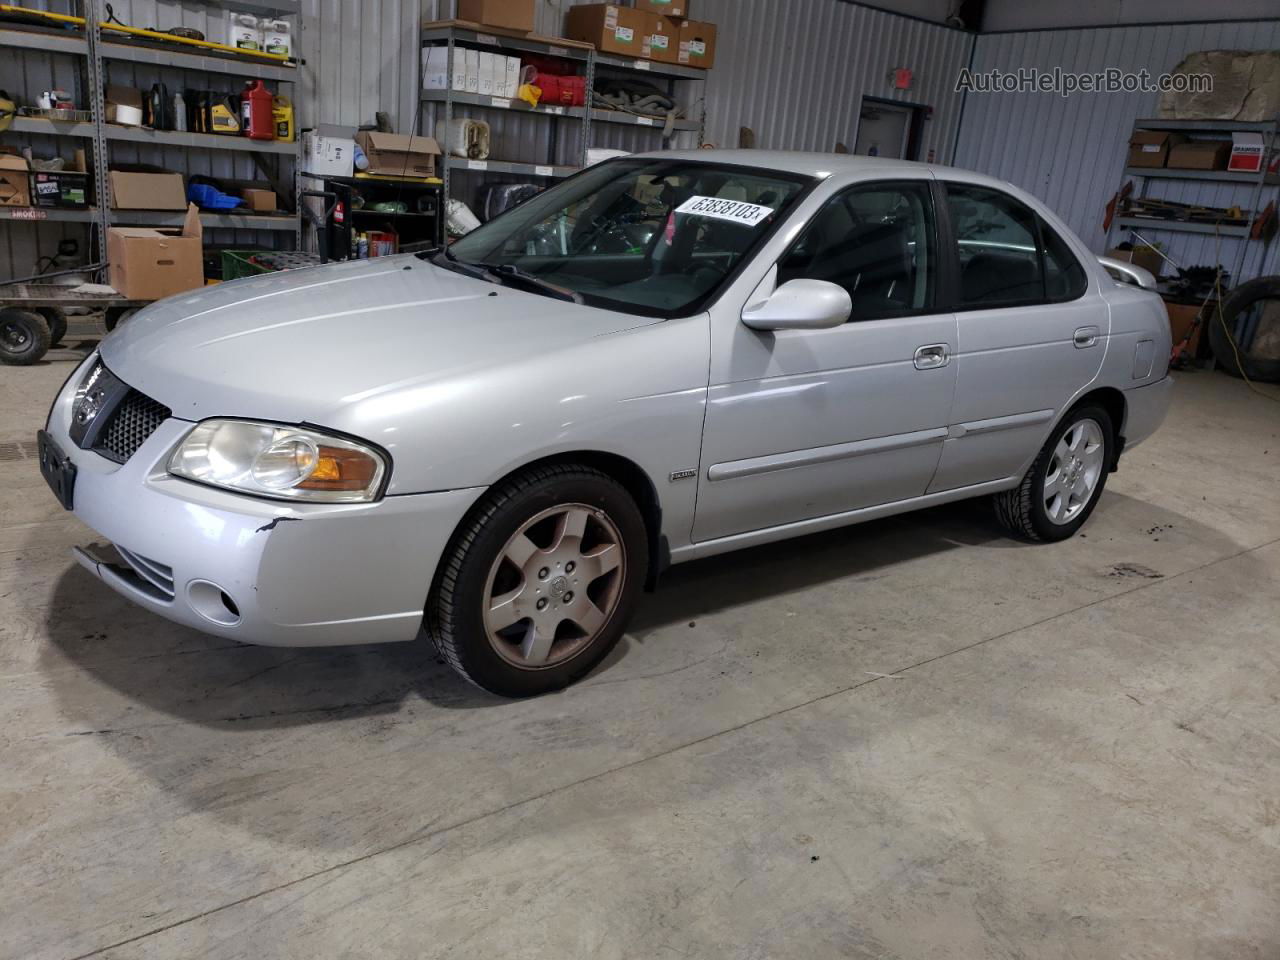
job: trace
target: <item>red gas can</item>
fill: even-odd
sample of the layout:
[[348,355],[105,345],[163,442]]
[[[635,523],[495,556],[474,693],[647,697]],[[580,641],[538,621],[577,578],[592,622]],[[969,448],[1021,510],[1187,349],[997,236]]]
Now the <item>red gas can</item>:
[[275,130],[273,116],[273,98],[260,79],[246,83],[245,91],[241,94],[242,128],[244,135],[254,139],[270,140],[274,139]]

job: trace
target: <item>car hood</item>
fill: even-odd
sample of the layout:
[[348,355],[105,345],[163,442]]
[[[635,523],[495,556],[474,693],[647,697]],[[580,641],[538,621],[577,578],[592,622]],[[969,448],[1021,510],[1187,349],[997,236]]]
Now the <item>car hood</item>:
[[129,319],[104,341],[100,352],[106,365],[126,383],[169,407],[177,417],[194,421],[215,415],[322,424],[358,399],[402,387],[409,389],[582,342],[590,338],[656,322],[649,318],[579,305],[486,282],[431,265],[409,254],[277,273],[221,284],[159,302]]

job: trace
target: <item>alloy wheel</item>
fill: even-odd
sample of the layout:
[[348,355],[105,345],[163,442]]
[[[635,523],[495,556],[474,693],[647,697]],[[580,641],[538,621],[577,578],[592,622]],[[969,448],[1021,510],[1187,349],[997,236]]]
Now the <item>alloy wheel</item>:
[[1085,418],[1073,424],[1059,440],[1049,461],[1043,487],[1043,496],[1046,515],[1053,524],[1062,525],[1070,524],[1089,503],[1105,470],[1104,460],[1106,448],[1102,427],[1093,419]]
[[507,542],[489,571],[485,593],[484,625],[490,644],[505,661],[524,669],[542,669],[560,664],[587,648],[612,617],[620,599],[626,571],[626,552],[623,538],[613,521],[603,511],[578,503],[550,507],[524,523]]

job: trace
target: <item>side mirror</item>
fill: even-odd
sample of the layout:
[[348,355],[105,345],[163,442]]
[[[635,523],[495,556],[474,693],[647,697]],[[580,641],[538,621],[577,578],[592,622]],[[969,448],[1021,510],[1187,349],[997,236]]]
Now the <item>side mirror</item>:
[[1157,283],[1156,278],[1147,270],[1134,264],[1116,259],[1100,256],[1097,258],[1113,277],[1123,282],[1127,282],[1148,290],[1155,290]]
[[744,310],[741,319],[744,324],[755,330],[825,329],[842,325],[849,319],[852,309],[851,297],[844,288],[827,281],[812,279],[795,279],[783,284],[766,300]]

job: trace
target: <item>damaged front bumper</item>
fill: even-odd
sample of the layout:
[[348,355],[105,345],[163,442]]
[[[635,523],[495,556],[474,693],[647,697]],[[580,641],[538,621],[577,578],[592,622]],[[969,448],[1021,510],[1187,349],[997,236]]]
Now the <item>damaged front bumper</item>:
[[173,478],[163,468],[170,452],[192,425],[176,418],[164,421],[123,465],[76,446],[68,435],[74,388],[69,384],[52,409],[47,432],[75,467],[74,514],[111,544],[74,552],[79,563],[119,593],[166,618],[210,633],[251,643],[285,646],[316,646],[413,640],[420,630],[425,602],[439,558],[460,520],[482,491],[477,489],[397,496],[366,504],[298,504],[257,499]]

